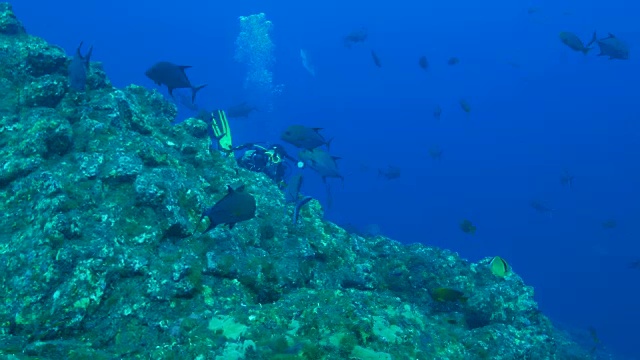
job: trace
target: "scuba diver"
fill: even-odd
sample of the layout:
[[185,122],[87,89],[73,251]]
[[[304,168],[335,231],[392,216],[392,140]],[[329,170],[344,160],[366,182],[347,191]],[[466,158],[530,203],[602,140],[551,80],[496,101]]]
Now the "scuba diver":
[[299,161],[287,153],[283,146],[276,144],[272,145],[268,144],[253,143],[249,143],[234,147],[232,141],[231,132],[225,111],[221,110],[215,110],[211,115],[210,119],[211,123],[210,132],[210,136],[213,142],[217,144],[217,149],[226,154],[230,154],[240,151],[245,151],[242,155],[236,159],[239,166],[252,171],[263,173],[276,182],[280,188],[285,185],[285,179],[290,168],[289,162],[295,163],[298,168],[304,167],[304,163]]
[[298,167],[301,167],[301,163],[286,152],[283,146],[276,144],[265,144],[249,143],[232,148],[232,152],[245,150],[243,154],[237,158],[238,165],[246,169],[257,172],[262,172],[277,183],[280,188],[285,184],[284,178],[287,177],[290,166],[289,162],[296,163]]
[[281,190],[287,189],[288,198],[296,204],[294,210],[292,220],[294,226],[298,221],[301,208],[313,199],[309,196],[301,196],[301,190],[303,178],[300,172],[290,178],[290,185],[285,181],[291,163],[296,164],[297,169],[304,169],[305,163],[289,155],[283,146],[278,144],[269,144],[249,143],[234,147],[232,143],[231,133],[225,110],[216,110],[209,114],[201,111],[200,118],[209,124],[208,129],[211,140],[216,145],[218,150],[228,155],[233,154],[237,151],[245,151],[242,155],[236,159],[239,166],[251,171],[263,173],[273,180]]

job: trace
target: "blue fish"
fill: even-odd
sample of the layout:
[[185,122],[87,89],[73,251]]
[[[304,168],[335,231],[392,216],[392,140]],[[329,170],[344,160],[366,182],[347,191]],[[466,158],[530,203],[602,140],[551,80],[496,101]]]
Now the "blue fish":
[[192,85],[185,72],[186,69],[191,68],[191,66],[179,65],[163,61],[155,64],[145,72],[146,76],[159,86],[166,85],[168,89],[169,95],[173,97],[173,89],[188,88],[192,90],[192,102],[195,102],[195,98],[198,91],[207,86],[207,84],[196,86]]
[[85,91],[86,86],[87,74],[90,68],[90,58],[92,53],[93,47],[91,46],[88,51],[84,57],[81,53],[81,49],[84,42],[81,42],[78,47],[74,56],[68,68],[69,83],[71,88],[78,91]]

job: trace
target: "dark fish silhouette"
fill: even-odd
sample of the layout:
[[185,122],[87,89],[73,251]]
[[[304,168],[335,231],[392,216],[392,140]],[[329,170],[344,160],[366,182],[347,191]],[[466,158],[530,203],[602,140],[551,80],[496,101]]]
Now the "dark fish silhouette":
[[351,33],[344,37],[344,43],[347,48],[350,48],[353,44],[361,42],[364,42],[367,38],[367,29],[365,28],[360,28],[362,29],[355,30],[351,32]]
[[281,135],[281,140],[300,148],[312,150],[325,144],[329,149],[332,139],[327,141],[320,133],[323,128],[312,128],[301,125],[290,125]]
[[69,82],[71,88],[78,91],[84,91],[86,87],[87,74],[90,68],[90,58],[92,54],[93,46],[90,47],[88,52],[84,56],[81,54],[81,50],[83,43],[82,41],[78,47],[74,56],[68,68]]
[[296,202],[300,196],[300,192],[303,184],[304,179],[301,173],[297,173],[290,178],[287,184],[285,195],[286,195],[286,200],[290,202]]
[[229,118],[248,118],[251,112],[258,111],[258,108],[249,104],[246,102],[242,102],[242,103],[232,106],[225,110],[226,116]]
[[388,180],[396,179],[400,177],[401,175],[401,169],[398,167],[389,165],[386,169],[379,169],[378,172],[378,176],[382,176]]
[[442,158],[443,150],[440,148],[436,146],[435,146],[429,149],[429,155],[435,160],[439,160]]
[[582,40],[578,36],[573,33],[569,32],[560,32],[559,36],[563,44],[567,45],[570,48],[575,51],[581,52],[586,55],[593,48],[589,47],[596,41],[596,36],[595,31],[591,40],[587,45],[583,44]]
[[573,187],[574,177],[567,169],[564,169],[560,179],[560,181],[563,186],[567,186],[570,188],[572,188]]
[[378,56],[373,49],[372,51],[371,49],[371,54],[373,61],[376,66],[380,68],[382,65],[380,60]]
[[254,197],[248,193],[244,191],[244,185],[243,185],[234,190],[231,186],[227,187],[227,194],[212,207],[206,210],[201,217],[199,224],[205,216],[210,220],[210,224],[204,232],[205,233],[213,229],[218,225],[223,224],[228,224],[230,230],[239,222],[249,220],[255,217],[256,207],[256,201]]
[[298,220],[300,211],[303,206],[313,199],[312,197],[308,196],[306,196],[297,203],[295,207],[293,216],[292,220],[293,224],[296,224]]
[[344,181],[344,179],[339,170],[336,161],[341,158],[332,156],[327,152],[321,149],[317,148],[312,150],[305,149],[301,151],[298,156],[301,161],[302,161],[312,169],[318,173],[319,173],[323,180],[326,181],[326,178],[339,178]]
[[543,214],[547,214],[550,217],[552,217],[553,211],[554,209],[549,207],[545,204],[541,202],[536,200],[532,200],[530,203],[530,206],[539,213]]
[[470,113],[471,111],[471,107],[469,103],[465,99],[461,99],[459,102],[461,109],[466,113]]
[[459,63],[460,62],[459,58],[455,57],[452,57],[448,59],[447,64],[450,65],[455,65]]
[[420,56],[418,63],[419,67],[423,69],[423,70],[427,70],[429,66],[428,60],[427,60],[426,56],[422,56],[421,58]]
[[612,219],[609,219],[602,222],[602,227],[605,229],[613,229],[617,227],[617,223],[616,220]]
[[192,102],[194,102],[198,91],[207,86],[207,84],[197,86],[193,86],[185,73],[185,69],[191,68],[191,66],[184,66],[178,65],[168,62],[158,62],[146,71],[145,75],[159,86],[166,85],[168,89],[169,95],[173,96],[173,89],[188,88],[192,90]]
[[459,226],[462,231],[469,234],[475,234],[475,233],[477,229],[475,225],[469,220],[468,219],[464,219],[460,224]]
[[440,105],[436,105],[433,112],[433,115],[436,120],[440,120],[442,112],[442,109]]
[[[609,60],[617,59],[624,60],[629,59],[629,50],[628,46],[612,34],[609,34],[608,37],[601,39],[597,40],[597,44],[600,50],[599,56],[609,56]],[[594,37],[595,39],[595,32]]]
[[428,291],[433,300],[440,302],[457,302],[466,303],[469,297],[463,292],[456,289],[448,288],[440,287],[442,288],[430,289]]

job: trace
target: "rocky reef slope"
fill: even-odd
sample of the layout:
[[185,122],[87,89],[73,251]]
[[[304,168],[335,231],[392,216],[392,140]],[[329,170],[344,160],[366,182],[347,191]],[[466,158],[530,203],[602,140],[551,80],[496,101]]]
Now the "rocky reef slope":
[[[488,269],[488,259],[473,264],[446,250],[419,245],[406,246],[382,236],[362,238],[322,219],[321,207],[314,200],[303,210],[299,225],[291,225],[292,207],[269,178],[238,168],[233,160],[210,150],[206,124],[194,118],[172,127],[176,109],[157,92],[133,85],[123,89],[113,88],[98,62],[91,63],[86,92],[70,90],[67,72],[70,59],[63,50],[27,33],[7,3],[0,4],[0,170],[0,262],[4,265],[0,281],[0,354],[16,359],[112,359],[117,358],[176,359],[586,359],[588,354],[554,330],[547,318],[538,311],[531,289],[515,273],[499,278]],[[257,199],[257,216],[230,229],[221,227],[202,235],[205,224],[197,224],[203,209],[223,197],[227,185],[241,185]],[[432,293],[439,288],[459,289],[469,299],[437,298]]]

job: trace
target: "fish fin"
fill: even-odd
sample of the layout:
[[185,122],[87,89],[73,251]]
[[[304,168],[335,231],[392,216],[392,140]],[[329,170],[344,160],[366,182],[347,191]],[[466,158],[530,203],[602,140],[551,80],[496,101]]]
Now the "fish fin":
[[229,223],[228,226],[230,230],[233,229],[236,223]]
[[330,157],[334,160],[340,160],[341,158],[342,157],[332,156]]
[[180,66],[178,66],[183,72],[186,69],[192,68],[192,66],[188,65],[184,65]]
[[174,88],[168,87],[168,92],[171,97],[173,97],[173,93],[171,92],[175,89]]
[[586,48],[589,48],[590,50],[590,46],[597,41],[597,36],[595,31],[594,30],[591,40],[589,42],[586,46]]
[[324,129],[322,128],[311,128],[314,132],[318,133],[320,131]]
[[230,193],[236,192],[235,191],[231,185],[227,185],[227,191],[228,195]]
[[608,33],[608,38],[616,38],[616,36],[614,34],[610,33]]
[[333,138],[332,138],[328,140],[325,145],[326,145],[328,151],[329,149],[330,151],[330,147],[332,140],[333,142]]
[[93,48],[93,46],[91,46],[88,51],[83,58],[83,59],[85,63],[86,68],[89,69],[90,65],[90,59],[92,54]]
[[197,87],[192,87],[192,103],[195,102],[195,98],[198,91],[207,86],[207,84],[202,84],[204,85],[195,86]]

